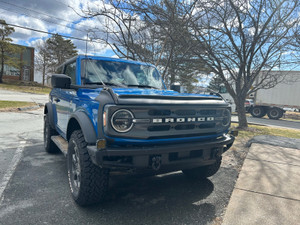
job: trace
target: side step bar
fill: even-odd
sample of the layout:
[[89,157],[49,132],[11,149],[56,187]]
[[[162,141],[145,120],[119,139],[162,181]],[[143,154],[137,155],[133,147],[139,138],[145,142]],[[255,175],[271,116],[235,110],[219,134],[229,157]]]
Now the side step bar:
[[55,136],[51,136],[51,139],[57,146],[65,156],[67,155],[68,147],[68,142],[63,138],[59,135]]

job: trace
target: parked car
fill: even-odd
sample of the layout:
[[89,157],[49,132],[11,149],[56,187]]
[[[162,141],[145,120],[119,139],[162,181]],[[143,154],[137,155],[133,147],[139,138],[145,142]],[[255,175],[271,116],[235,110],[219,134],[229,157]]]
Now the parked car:
[[132,172],[157,174],[180,170],[190,178],[198,179],[212,176],[219,170],[222,159],[222,154],[232,146],[236,133],[230,132],[231,115],[229,105],[219,96],[210,94],[206,95],[182,94],[172,90],[167,90],[157,69],[148,63],[92,56],[79,55],[69,60],[57,69],[57,74],[53,74],[51,80],[53,89],[50,93],[49,101],[45,106],[44,115],[44,147],[47,152],[52,153],[61,150],[67,158],[67,164],[70,189],[74,200],[80,205],[87,205],[98,202],[105,196],[108,185],[110,171]]

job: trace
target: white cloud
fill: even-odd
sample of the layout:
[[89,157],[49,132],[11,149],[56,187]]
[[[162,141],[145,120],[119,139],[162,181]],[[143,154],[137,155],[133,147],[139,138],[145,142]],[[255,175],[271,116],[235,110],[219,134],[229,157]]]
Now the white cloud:
[[[98,10],[104,7],[111,7],[96,0],[27,0],[13,0],[15,1],[0,2],[0,9],[1,19],[5,19],[7,23],[53,33],[58,33],[64,35],[85,39],[87,38],[87,33],[89,33],[89,39],[93,36],[91,30],[97,29],[97,37],[104,35],[100,31],[103,19],[84,19],[78,14],[82,14],[82,10],[92,9],[93,10]],[[52,36],[50,34],[35,32],[35,31],[14,27],[15,31],[11,36],[13,43],[26,45],[36,47],[38,43]],[[104,43],[95,43],[98,41],[92,40],[95,42],[88,42],[87,46],[88,54],[103,55],[111,49],[109,46]],[[83,41],[71,39],[76,46],[80,54],[85,54],[86,50],[86,43]]]

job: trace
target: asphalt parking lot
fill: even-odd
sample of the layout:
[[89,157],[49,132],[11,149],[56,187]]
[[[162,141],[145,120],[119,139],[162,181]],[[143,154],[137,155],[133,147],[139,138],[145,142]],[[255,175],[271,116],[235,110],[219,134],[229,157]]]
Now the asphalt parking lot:
[[3,199],[0,206],[0,224],[97,224],[210,224],[217,220],[224,212],[227,205],[237,177],[237,173],[234,169],[222,168],[213,178],[202,181],[190,181],[180,172],[160,176],[150,177],[126,176],[113,176],[110,182],[110,188],[107,199],[98,205],[85,208],[79,207],[73,202],[69,190],[66,169],[66,161],[62,154],[49,155],[43,151],[43,146],[39,143],[24,148],[23,156],[3,194]]
[[[201,181],[192,181],[188,179],[180,172],[151,177],[129,176],[120,175],[110,177],[110,189],[106,199],[100,204],[84,208],[77,205],[73,202],[69,189],[67,175],[66,160],[62,154],[51,155],[46,153],[43,148],[43,109],[38,110],[15,112],[1,112],[0,121],[1,126],[0,133],[0,225],[19,224],[120,224],[205,224],[220,225],[224,218],[224,214],[235,185],[238,173],[235,163],[230,157],[222,165],[218,173],[211,178]],[[290,142],[288,139],[285,145]],[[229,224],[234,221],[230,220]]]
[[203,181],[192,181],[186,178],[181,172],[151,177],[125,176],[112,176],[110,180],[110,189],[106,200],[97,205],[85,208],[80,207],[73,202],[69,189],[67,175],[66,160],[62,154],[50,155],[45,152],[43,148],[43,109],[31,111],[11,112],[1,112],[0,121],[1,126],[0,133],[0,219],[0,225],[20,224],[24,225],[29,224],[132,224],[214,224],[218,224],[224,213],[236,181],[238,172],[233,166],[222,166],[218,173],[211,178]]

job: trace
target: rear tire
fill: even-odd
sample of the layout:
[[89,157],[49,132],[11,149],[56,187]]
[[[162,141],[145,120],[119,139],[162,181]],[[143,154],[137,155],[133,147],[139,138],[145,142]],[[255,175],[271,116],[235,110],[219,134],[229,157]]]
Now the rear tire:
[[252,108],[250,112],[253,117],[260,118],[266,115],[266,111],[263,107],[259,106],[256,106],[252,107]]
[[188,177],[194,179],[203,179],[214,175],[215,174],[216,174],[220,167],[222,160],[222,156],[218,157],[215,163],[211,165],[200,167],[195,168],[191,169],[183,170],[181,171]]
[[44,148],[46,152],[51,153],[58,153],[60,151],[58,147],[56,145],[51,139],[51,136],[57,135],[57,134],[56,130],[52,128],[49,121],[49,117],[48,114],[45,114],[44,117]]
[[268,117],[271,119],[277,120],[281,118],[283,115],[283,110],[279,108],[274,107],[276,108],[271,108],[268,112]]
[[90,158],[89,154],[87,150],[87,144],[85,141],[83,134],[81,130],[75,130],[72,134],[69,141],[68,152],[67,156],[68,172],[69,183],[73,199],[74,199],[76,203],[82,206],[90,205],[97,203],[103,199],[106,193],[108,188],[109,174],[109,170],[101,168],[93,164]]

